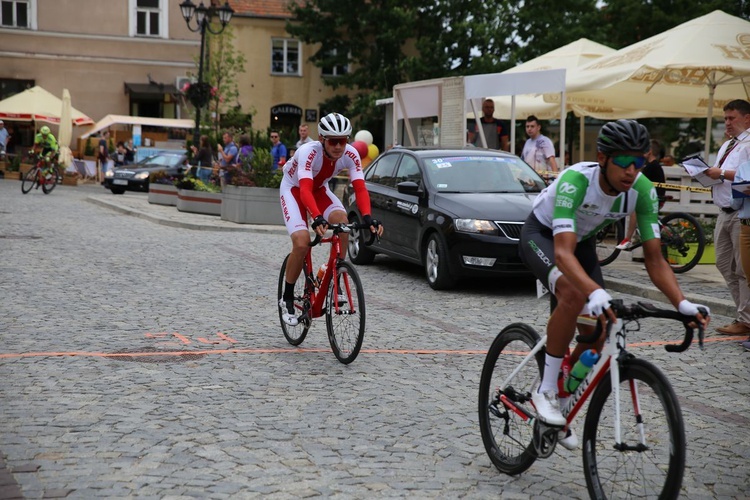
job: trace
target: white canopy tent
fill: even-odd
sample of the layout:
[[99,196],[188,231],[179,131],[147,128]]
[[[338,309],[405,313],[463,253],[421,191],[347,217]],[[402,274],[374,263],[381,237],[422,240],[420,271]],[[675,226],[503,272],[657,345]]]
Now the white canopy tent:
[[[463,148],[466,143],[466,117],[471,110],[476,120],[481,116],[480,112],[482,99],[492,96],[511,96],[512,144],[514,143],[515,115],[515,97],[520,94],[557,92],[561,93],[560,118],[560,155],[564,158],[565,130],[565,69],[550,70],[509,74],[500,73],[446,78],[406,83],[394,86],[393,113],[393,125],[394,135],[398,129],[398,121],[403,120],[406,134],[411,145],[417,145],[410,120],[416,118],[439,117],[439,128],[438,143],[440,147],[450,147]],[[483,146],[487,145],[483,130],[480,126],[479,133]]]
[[[750,22],[717,10],[598,59],[580,68],[571,70],[568,76],[567,104],[573,106],[596,106],[640,109],[652,116],[719,117],[723,115],[723,105],[734,99],[749,99],[750,92]],[[706,129],[706,158],[710,147],[711,122],[709,118]],[[559,95],[550,93],[544,96],[546,102],[561,103]]]
[[193,129],[195,125],[194,121],[190,119],[171,119],[144,117],[137,116],[115,115],[107,115],[99,121],[80,138],[85,139],[92,135],[116,125],[134,125],[149,126],[169,128],[178,128]]

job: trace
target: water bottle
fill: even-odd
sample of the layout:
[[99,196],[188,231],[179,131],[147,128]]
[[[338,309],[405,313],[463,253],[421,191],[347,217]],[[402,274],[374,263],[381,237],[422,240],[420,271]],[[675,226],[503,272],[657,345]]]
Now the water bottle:
[[588,373],[598,360],[599,356],[596,350],[590,349],[582,353],[579,359],[573,367],[565,384],[565,390],[569,393],[573,394],[580,384],[584,379]]
[[316,276],[318,285],[319,287],[322,282],[323,278],[327,269],[327,263],[322,264],[317,272]]

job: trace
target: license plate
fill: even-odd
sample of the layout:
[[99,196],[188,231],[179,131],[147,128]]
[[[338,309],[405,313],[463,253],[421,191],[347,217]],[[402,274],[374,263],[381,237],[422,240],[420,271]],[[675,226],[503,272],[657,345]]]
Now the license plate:
[[118,185],[128,185],[128,180],[122,179],[114,179],[113,182],[113,184]]

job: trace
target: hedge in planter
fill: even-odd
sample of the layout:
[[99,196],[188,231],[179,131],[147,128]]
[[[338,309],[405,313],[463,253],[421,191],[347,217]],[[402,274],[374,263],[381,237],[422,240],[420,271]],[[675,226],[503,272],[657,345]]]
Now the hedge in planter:
[[264,224],[279,225],[284,223],[279,203],[279,188],[283,175],[282,169],[272,170],[272,155],[268,149],[256,149],[251,160],[231,167],[228,171],[229,180],[223,191],[224,195],[221,210],[221,216],[223,220],[245,224]]

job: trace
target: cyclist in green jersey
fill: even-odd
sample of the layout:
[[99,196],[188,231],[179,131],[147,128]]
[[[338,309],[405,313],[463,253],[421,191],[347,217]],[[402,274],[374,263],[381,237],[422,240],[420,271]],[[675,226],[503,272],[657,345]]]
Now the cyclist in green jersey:
[[[607,319],[616,320],[610,306],[611,297],[604,289],[604,283],[595,248],[595,234],[605,225],[634,213],[642,236],[646,268],[651,280],[681,313],[694,316],[705,327],[709,320],[707,313],[705,317],[697,310],[700,306],[686,300],[670,267],[661,254],[658,220],[658,199],[652,183],[638,171],[645,163],[644,153],[649,147],[649,134],[644,126],[632,120],[620,120],[603,125],[597,140],[597,163],[580,163],[565,170],[537,198],[522,231],[519,248],[521,258],[552,295],[553,310],[547,325],[547,348],[543,381],[532,397],[540,419],[551,425],[565,425],[565,420],[560,411],[558,396],[558,376],[563,359],[574,336],[578,315],[585,314],[596,316],[603,325]],[[571,356],[571,366],[583,351],[592,347],[600,349],[604,339],[602,335],[595,345],[579,343]],[[586,335],[593,331],[592,327],[580,327]],[[578,443],[573,434],[573,448]]]
[[57,141],[48,126],[42,126],[39,133],[35,135],[34,146],[34,153],[45,155],[49,158],[53,158],[57,153],[59,148]]

